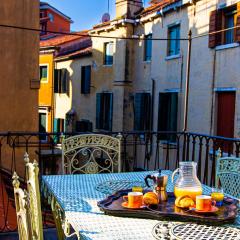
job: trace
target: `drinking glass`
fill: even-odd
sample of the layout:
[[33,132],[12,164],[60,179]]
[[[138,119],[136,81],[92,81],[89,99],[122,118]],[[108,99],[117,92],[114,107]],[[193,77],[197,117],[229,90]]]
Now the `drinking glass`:
[[212,188],[211,196],[216,202],[216,206],[222,206],[224,197],[224,193],[222,188]]

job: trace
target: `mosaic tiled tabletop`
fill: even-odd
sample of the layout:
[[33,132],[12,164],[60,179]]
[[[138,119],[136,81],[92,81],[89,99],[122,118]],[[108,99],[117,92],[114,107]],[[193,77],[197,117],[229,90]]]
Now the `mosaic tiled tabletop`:
[[[129,173],[125,173],[77,175],[69,175],[43,176],[42,181],[42,187],[48,195],[55,197],[62,208],[65,212],[66,218],[76,232],[80,232],[81,236],[81,239],[98,239],[125,240],[145,239],[143,240],[154,239],[152,232],[153,228],[160,221],[156,220],[131,218],[127,218],[108,216],[101,212],[97,206],[97,202],[105,198],[110,193],[114,186],[115,189],[120,190],[121,186],[126,187],[131,185],[131,183],[144,186],[144,178],[146,175],[156,173],[154,172],[131,172]],[[167,188],[167,192],[172,192],[174,186],[169,179]],[[211,190],[208,186],[203,186],[204,194],[209,194]],[[240,227],[240,219],[236,219],[235,227]],[[172,171],[164,171],[161,173],[169,175],[170,178]]]

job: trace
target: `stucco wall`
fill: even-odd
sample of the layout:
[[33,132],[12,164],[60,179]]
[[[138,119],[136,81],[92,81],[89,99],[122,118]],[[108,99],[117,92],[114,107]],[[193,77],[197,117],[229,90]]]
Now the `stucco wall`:
[[39,108],[46,108],[47,110],[47,131],[52,133],[53,129],[53,121],[52,116],[54,111],[53,86],[53,74],[54,76],[53,68],[54,70],[53,54],[51,53],[46,53],[48,54],[41,53],[40,55],[39,62],[40,66],[47,66],[48,68],[47,82],[42,82],[40,83],[39,96]]
[[[29,31],[0,27],[0,56],[1,54],[0,75],[1,84],[0,93],[0,99],[2,99],[2,104],[0,104],[0,131],[36,131],[38,127],[38,89],[31,89],[30,86],[31,80],[38,80],[39,76],[38,67],[38,58],[39,38],[38,33]],[[1,1],[0,8],[0,24],[13,25],[34,28],[39,28],[39,1],[35,0],[9,0],[7,1]]]
[[[38,68],[39,62],[39,34],[35,32],[17,29],[7,28],[0,27],[0,81],[1,85],[0,90],[0,97],[1,101],[0,108],[0,132],[15,131],[26,131],[33,132],[38,131],[38,90],[35,84],[39,77],[39,72]],[[1,24],[19,26],[33,28],[39,28],[39,0],[8,0],[0,2],[0,20]],[[7,143],[3,140],[1,150],[1,167],[8,169],[10,169],[12,158],[13,160],[12,149],[7,147]],[[24,168],[23,155],[25,150],[23,148],[19,149],[16,149],[15,155],[16,161],[16,168],[20,176],[23,172]],[[34,148],[32,153],[29,149],[30,156],[34,152]],[[35,86],[35,90],[30,88]]]

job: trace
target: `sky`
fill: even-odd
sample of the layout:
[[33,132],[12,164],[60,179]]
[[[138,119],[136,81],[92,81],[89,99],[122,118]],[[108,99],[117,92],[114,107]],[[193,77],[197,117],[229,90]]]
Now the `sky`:
[[[47,2],[65,14],[71,18],[74,22],[71,27],[72,32],[73,31],[77,31],[82,30],[91,29],[93,25],[97,24],[101,22],[102,15],[107,12],[108,12],[108,0],[43,0],[41,1]],[[111,19],[113,19],[115,15],[115,0],[109,0],[109,7]],[[145,0],[146,3],[149,0]]]

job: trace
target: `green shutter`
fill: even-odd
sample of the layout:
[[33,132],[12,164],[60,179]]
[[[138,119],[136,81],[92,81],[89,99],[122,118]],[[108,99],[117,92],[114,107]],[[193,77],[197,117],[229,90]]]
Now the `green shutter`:
[[101,101],[102,95],[101,93],[97,93],[96,96],[96,129],[101,129]]
[[150,130],[151,112],[151,97],[150,93],[137,93],[135,94],[134,103],[134,130],[141,131]]
[[[171,100],[170,117],[170,123],[169,130],[171,131],[175,131],[173,132],[177,131],[177,123],[178,107],[178,93],[171,93]],[[172,142],[175,142],[176,141],[176,137],[177,136],[173,135],[168,136],[171,137],[168,139]]]
[[55,118],[54,119],[54,132],[58,132],[59,130],[59,119]]
[[141,123],[142,119],[142,93],[136,93],[134,99],[134,130],[138,131],[142,130],[142,121]]
[[[158,119],[158,131],[168,131],[168,110],[169,106],[168,97],[167,93],[159,93],[159,102]],[[160,134],[159,137],[159,139],[166,140],[167,138],[167,134]]]
[[59,76],[60,78],[59,74],[60,76],[59,71],[58,69],[54,69],[54,93],[59,93]]
[[61,69],[61,93],[68,93],[68,86],[67,82],[68,84],[67,77],[67,69]]

